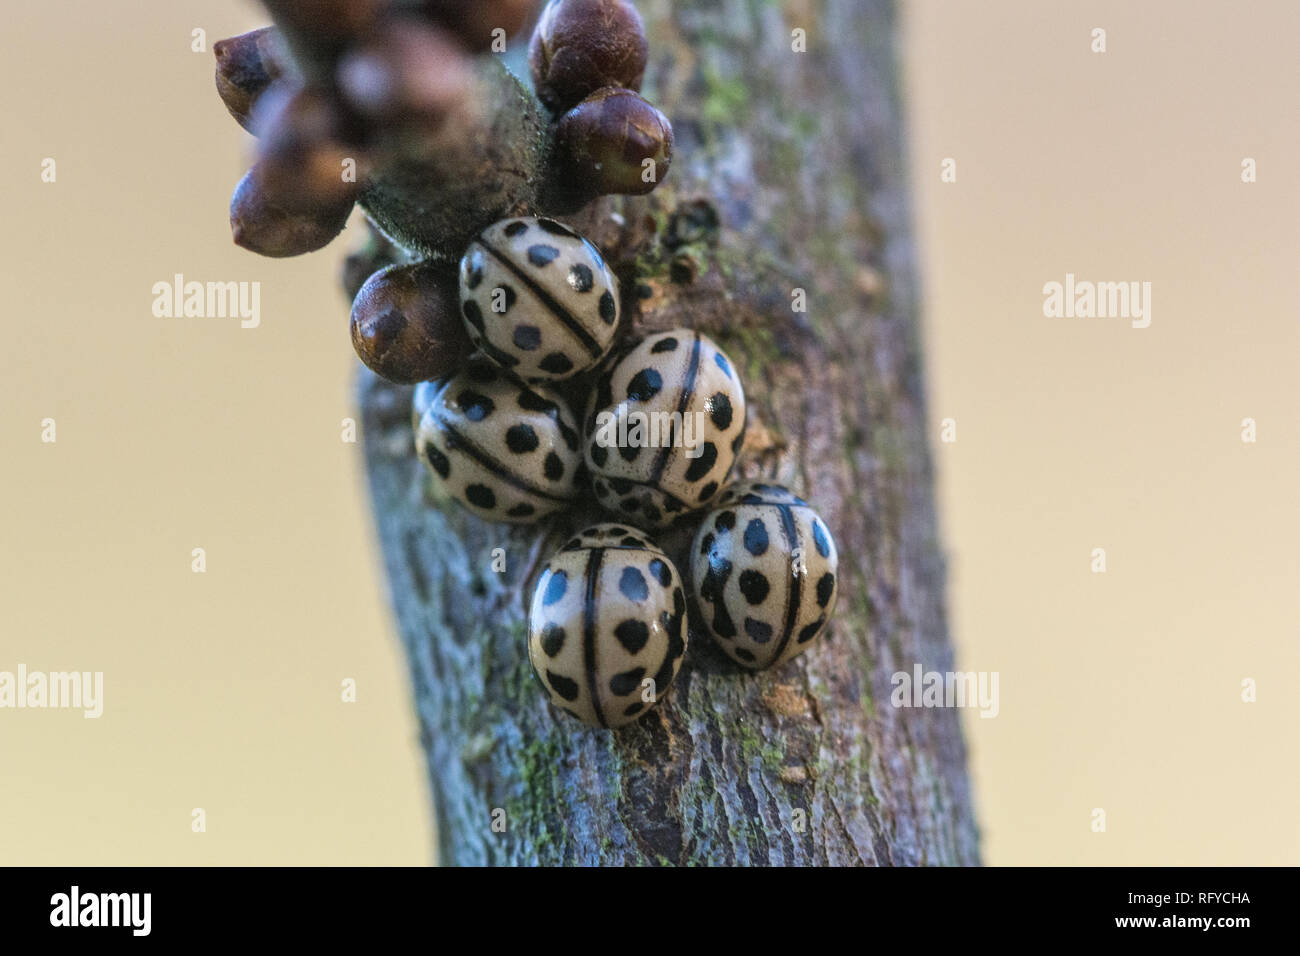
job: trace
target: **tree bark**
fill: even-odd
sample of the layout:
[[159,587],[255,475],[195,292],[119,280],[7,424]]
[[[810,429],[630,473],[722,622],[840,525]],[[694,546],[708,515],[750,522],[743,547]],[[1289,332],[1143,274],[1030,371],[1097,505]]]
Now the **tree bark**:
[[[665,700],[646,717],[614,732],[589,729],[550,707],[532,674],[526,650],[527,603],[541,563],[574,529],[599,516],[590,510],[524,529],[487,524],[435,497],[411,445],[410,392],[366,374],[361,383],[367,468],[388,583],[409,662],[435,803],[441,862],[448,864],[665,864],[816,865],[976,864],[979,846],[956,711],[891,707],[891,673],[954,669],[944,609],[944,568],[937,535],[921,369],[892,4],[884,0],[644,0],[652,54],[645,92],[673,121],[678,140],[671,175],[650,197],[603,199],[566,220],[602,246],[622,279],[631,334],[686,324],[716,337],[742,371],[749,404],[747,440],[735,476],[774,478],[810,500],[835,535],[840,555],[840,597],[830,630],[807,653],[774,670],[750,675],[730,663],[693,621],[685,665]],[[686,529],[659,538],[685,570]],[[792,51],[795,28],[806,30],[807,52]],[[505,573],[492,570],[496,548],[504,549]]]

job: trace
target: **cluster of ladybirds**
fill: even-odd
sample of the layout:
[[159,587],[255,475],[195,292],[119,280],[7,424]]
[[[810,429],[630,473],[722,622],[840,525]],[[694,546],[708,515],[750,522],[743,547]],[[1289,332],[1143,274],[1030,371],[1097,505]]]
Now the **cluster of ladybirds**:
[[[484,229],[464,253],[457,273],[436,258],[394,263],[371,274],[354,297],[351,338],[361,361],[390,382],[413,383],[417,453],[447,494],[485,520],[534,523],[590,494],[617,519],[588,528],[566,543],[541,572],[530,609],[529,659],[553,703],[591,726],[618,727],[645,712],[666,692],[682,662],[688,641],[687,598],[679,570],[648,534],[693,519],[698,527],[690,552],[690,586],[703,624],[726,654],[746,668],[770,667],[803,651],[824,629],[835,604],[837,556],[831,534],[813,509],[785,488],[757,482],[726,483],[744,439],[745,393],[733,363],[709,337],[686,328],[654,334],[615,354],[621,304],[617,281],[597,246],[550,218],[511,217]],[[263,0],[284,29],[261,29],[217,44],[217,88],[233,116],[260,136],[259,160],[236,192],[230,215],[237,243],[268,256],[296,255],[322,247],[341,230],[365,183],[338,177],[340,160],[359,153],[367,166],[380,162],[369,146],[436,128],[466,91],[467,59],[501,29],[512,32],[526,22],[533,0]],[[649,53],[642,21],[629,0],[550,0],[534,28],[528,52],[534,90],[552,115],[553,163],[576,205],[597,194],[647,194],[668,173],[674,137],[667,118],[638,94]],[[599,423],[635,413],[672,424],[656,445],[606,440]],[[289,37],[316,48],[313,70],[294,69]],[[576,419],[564,395],[581,399],[583,419]],[[687,448],[687,422],[703,424]]]
[[[545,218],[511,218],[492,225],[473,242],[460,262],[459,289],[463,322],[479,353],[456,375],[417,386],[414,402],[417,451],[445,492],[478,516],[495,521],[530,523],[575,503],[589,490],[618,520],[589,527],[566,543],[548,562],[538,579],[530,610],[528,643],[531,663],[554,704],[591,726],[614,727],[638,717],[662,697],[678,671],[687,645],[687,598],[678,568],[647,533],[685,521],[699,521],[690,553],[690,584],[705,626],[724,652],[747,669],[771,666],[802,652],[824,630],[835,603],[837,555],[831,534],[813,508],[785,488],[754,481],[724,486],[744,438],[745,394],[733,363],[709,337],[686,328],[652,334],[629,348],[614,352],[621,305],[617,281],[596,246],[560,223]],[[637,412],[672,423],[657,447],[610,444],[597,423]],[[556,387],[593,380],[580,422]],[[689,415],[704,424],[691,450],[676,431]]]

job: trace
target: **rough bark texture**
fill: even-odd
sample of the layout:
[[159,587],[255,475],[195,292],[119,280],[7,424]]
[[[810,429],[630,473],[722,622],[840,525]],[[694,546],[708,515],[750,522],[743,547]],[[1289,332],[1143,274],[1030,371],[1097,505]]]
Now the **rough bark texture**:
[[[567,220],[602,245],[623,278],[629,334],[687,324],[713,335],[741,368],[750,404],[748,434],[738,473],[786,482],[818,508],[839,543],[841,591],[832,629],[806,654],[773,671],[748,675],[729,662],[694,625],[685,664],[666,700],[641,721],[613,732],[588,729],[550,707],[531,673],[525,644],[526,606],[540,561],[593,512],[571,515],[534,530],[489,525],[434,497],[412,447],[408,390],[362,379],[366,457],[388,581],[409,660],[436,806],[441,861],[452,864],[977,864],[977,835],[956,711],[892,708],[890,674],[914,667],[953,669],[944,610],[944,570],[936,530],[920,362],[892,7],[886,0],[644,0],[652,54],[645,92],[674,122],[678,143],[671,177],[649,198],[603,200]],[[659,538],[672,554],[681,555],[689,530]],[[794,28],[807,30],[808,53],[791,52]],[[807,313],[791,309],[795,289],[806,290]],[[504,548],[507,571],[492,571],[494,548]]]

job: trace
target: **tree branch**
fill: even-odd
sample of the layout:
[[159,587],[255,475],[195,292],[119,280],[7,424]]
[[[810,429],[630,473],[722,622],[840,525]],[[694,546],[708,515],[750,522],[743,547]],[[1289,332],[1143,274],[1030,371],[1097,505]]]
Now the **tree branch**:
[[[563,516],[536,529],[489,525],[434,497],[412,447],[409,392],[364,373],[360,390],[372,499],[394,608],[408,656],[435,799],[443,863],[461,864],[919,864],[979,862],[958,716],[951,709],[909,710],[889,706],[890,674],[919,662],[927,669],[952,670],[926,433],[891,6],[886,0],[808,0],[799,3],[681,1],[644,6],[652,53],[646,93],[673,121],[678,140],[672,176],[650,197],[601,199],[566,221],[600,245],[622,279],[630,334],[684,324],[706,330],[734,357],[746,384],[751,419],[739,473],[786,482],[815,505],[837,538],[841,596],[831,630],[806,654],[772,671],[751,676],[728,662],[694,622],[685,664],[667,699],[644,718],[616,731],[590,730],[549,707],[531,672],[525,647],[526,605],[540,561],[595,512]],[[687,531],[659,539],[683,568]],[[791,29],[806,29],[809,53],[791,52]],[[806,290],[808,312],[791,310],[795,289]],[[508,556],[505,574],[492,571],[494,548]],[[497,808],[504,810],[505,832],[492,828]]]

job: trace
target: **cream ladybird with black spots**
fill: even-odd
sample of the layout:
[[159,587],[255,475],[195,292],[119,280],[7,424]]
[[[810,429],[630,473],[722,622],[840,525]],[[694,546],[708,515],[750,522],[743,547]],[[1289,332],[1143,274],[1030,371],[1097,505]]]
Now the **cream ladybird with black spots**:
[[725,490],[696,533],[691,552],[691,580],[704,623],[720,648],[744,667],[758,669],[781,663],[804,651],[825,630],[837,597],[837,553],[833,539],[821,518],[807,503],[781,486],[760,482],[741,482]]
[[516,523],[530,523],[575,501],[585,478],[576,423],[561,399],[544,388],[526,386],[479,359],[442,384],[416,392],[416,411],[423,407],[415,437],[417,453],[444,489],[474,513],[488,520]]
[[543,218],[515,218],[499,221],[484,231],[469,247],[460,264],[461,308],[471,340],[489,359],[529,382],[565,380],[597,365],[612,348],[620,312],[617,282],[596,246],[558,222]]
[[[681,515],[708,506],[725,481],[743,441],[746,411],[743,387],[729,359],[710,338],[690,329],[678,329],[649,336],[614,364],[599,380],[585,419],[585,457],[593,478],[593,491],[603,506],[627,520],[648,528],[664,528]],[[634,421],[646,423],[641,437],[653,439],[648,417],[634,419],[634,413],[659,417],[658,445],[617,438],[618,429],[609,425],[623,415],[630,424],[624,431],[628,439],[635,439]]]
[[613,728],[635,720],[661,700],[678,672],[687,644],[686,599],[678,572],[666,554],[635,529],[615,524],[602,524],[589,528],[569,541],[550,560],[538,579],[530,610],[528,646],[531,663],[553,704],[590,726]]

